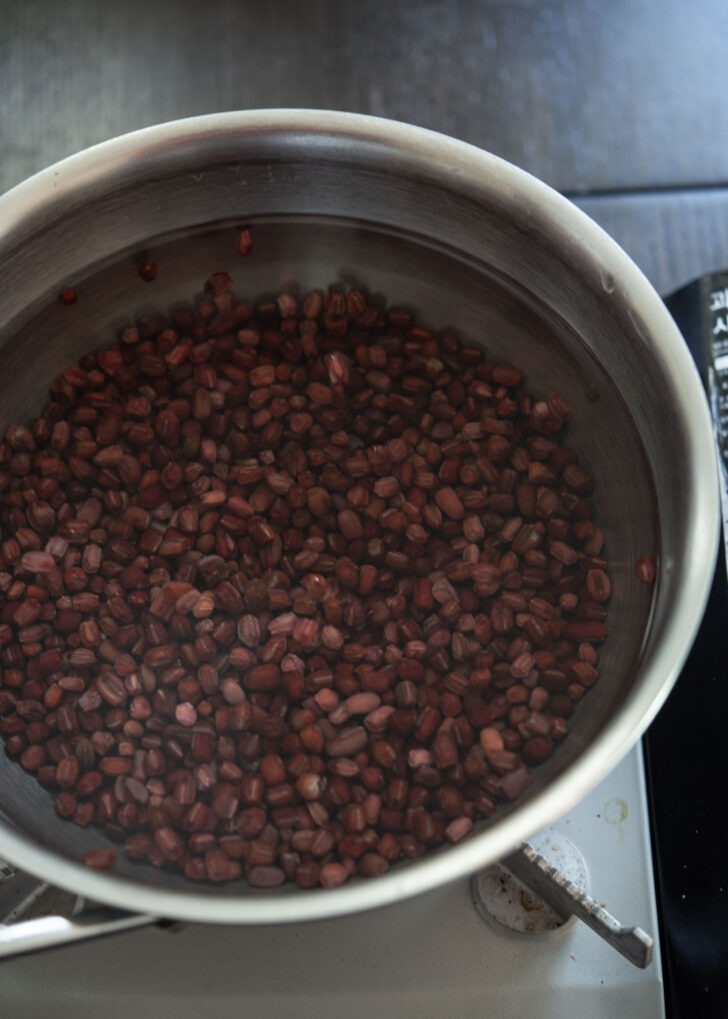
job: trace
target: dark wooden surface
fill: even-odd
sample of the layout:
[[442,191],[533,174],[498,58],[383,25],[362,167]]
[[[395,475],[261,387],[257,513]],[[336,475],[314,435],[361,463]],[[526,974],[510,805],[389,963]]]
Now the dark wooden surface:
[[113,135],[162,120],[226,109],[284,106],[338,108],[383,115],[435,128],[492,150],[536,173],[556,188],[569,192],[728,183],[728,60],[728,4],[723,0],[410,0],[223,0],[207,4],[189,0],[125,0],[119,4],[87,0],[1,0],[0,5],[0,191],[66,154]]
[[434,128],[498,153],[574,197],[591,196],[582,204],[617,237],[663,291],[728,260],[728,202],[721,185],[728,185],[728,4],[723,0],[661,0],[433,0],[219,0],[211,5],[185,0],[129,0],[116,4],[87,0],[0,0],[0,192],[62,157],[103,139],[161,121],[221,110],[283,106],[343,109],[391,117]]

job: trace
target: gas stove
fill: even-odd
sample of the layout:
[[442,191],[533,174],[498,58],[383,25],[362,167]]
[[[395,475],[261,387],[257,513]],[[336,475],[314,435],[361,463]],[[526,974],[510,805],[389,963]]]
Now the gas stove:
[[[567,1019],[571,1017],[664,1016],[662,975],[642,750],[637,746],[600,786],[542,836],[544,850],[567,841],[583,860],[588,894],[626,925],[637,925],[656,937],[651,962],[644,970],[633,965],[575,917],[557,926],[541,915],[547,907],[500,868],[470,880],[462,880],[396,905],[344,918],[301,924],[255,927],[208,926],[189,924],[146,928],[0,962],[4,1009],[17,1019],[124,1015],[166,1017],[227,1016],[238,1010],[283,1019],[311,1014],[319,1019],[378,1015],[425,1018],[451,1014],[459,1019],[487,1015],[525,1019]],[[50,895],[47,909],[56,910],[59,894],[31,888],[25,875],[13,874],[0,887],[0,918],[16,919],[22,897],[29,905],[25,916],[44,912],[43,896]],[[528,933],[514,933],[519,914]]]

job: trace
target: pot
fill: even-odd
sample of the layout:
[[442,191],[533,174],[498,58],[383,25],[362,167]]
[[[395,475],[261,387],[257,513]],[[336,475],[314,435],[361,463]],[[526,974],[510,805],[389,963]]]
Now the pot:
[[[110,844],[101,833],[80,829],[56,817],[51,796],[16,764],[0,756],[0,856],[31,873],[98,902],[176,919],[228,923],[280,923],[349,914],[414,895],[489,865],[566,812],[605,776],[643,733],[670,692],[700,623],[712,576],[719,526],[716,459],[707,404],[687,348],[658,296],[628,257],[592,221],[541,182],[492,155],[423,129],[369,117],[329,112],[269,110],[208,116],[149,128],[92,148],[40,173],[0,198],[0,424],[29,419],[40,410],[52,377],[86,350],[111,341],[131,317],[196,293],[212,269],[228,268],[240,293],[252,298],[294,280],[301,290],[339,280],[412,307],[433,327],[451,325],[497,358],[518,365],[537,394],[560,390],[573,406],[573,441],[597,480],[596,513],[605,536],[613,591],[598,683],[577,710],[569,737],[536,774],[528,794],[484,821],[469,839],[394,866],[388,874],[329,890],[252,890],[237,883],[209,888],[121,857],[113,873],[93,872],[80,862],[87,849]],[[243,223],[254,230],[254,257],[238,260],[231,238]],[[654,555],[659,568],[655,585],[639,582],[634,561],[642,554]],[[139,258],[161,265],[153,288],[138,278]],[[56,298],[69,285],[80,293],[77,303],[65,307]]]

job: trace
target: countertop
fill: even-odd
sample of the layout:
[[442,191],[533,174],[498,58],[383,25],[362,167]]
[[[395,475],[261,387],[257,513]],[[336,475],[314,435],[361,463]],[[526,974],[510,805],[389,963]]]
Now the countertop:
[[159,122],[217,111],[288,106],[350,110],[403,120],[450,134],[507,158],[576,200],[621,243],[663,294],[699,274],[721,266],[728,256],[728,65],[725,48],[728,8],[721,0],[652,3],[647,0],[561,2],[557,0],[354,0],[219,0],[210,6],[186,0],[131,0],[114,5],[82,0],[55,4],[45,0],[0,0],[0,153],[0,193],[58,159],[110,137]]

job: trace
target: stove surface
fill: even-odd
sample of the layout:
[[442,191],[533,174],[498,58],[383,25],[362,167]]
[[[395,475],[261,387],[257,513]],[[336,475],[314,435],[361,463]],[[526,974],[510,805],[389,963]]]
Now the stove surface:
[[3,1011],[17,1019],[39,1019],[129,1016],[186,1019],[232,1015],[236,1011],[284,1019],[311,1015],[321,1019],[385,1016],[422,1019],[449,1014],[460,1019],[488,1015],[526,1019],[664,1017],[662,977],[641,747],[637,747],[590,796],[552,827],[576,845],[587,863],[589,893],[625,925],[639,925],[655,939],[654,960],[646,970],[637,970],[582,923],[573,919],[555,932],[542,935],[515,935],[483,920],[473,905],[470,880],[463,880],[400,904],[349,917],[297,925],[246,927],[183,925],[174,929],[150,928],[0,962]]

